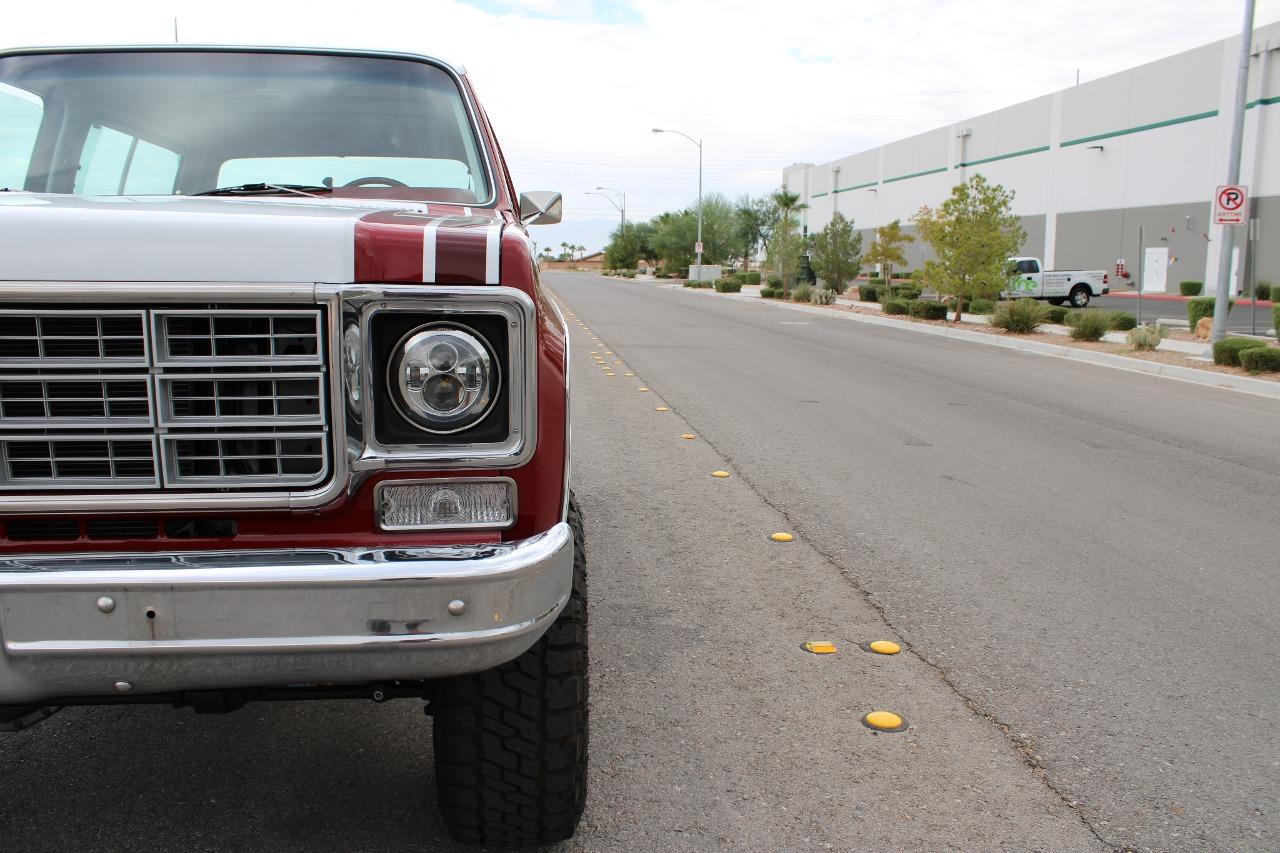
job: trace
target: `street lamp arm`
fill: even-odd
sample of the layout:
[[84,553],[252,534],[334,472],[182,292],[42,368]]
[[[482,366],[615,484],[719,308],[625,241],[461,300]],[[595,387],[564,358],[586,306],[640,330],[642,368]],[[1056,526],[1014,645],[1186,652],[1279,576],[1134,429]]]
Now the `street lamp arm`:
[[620,212],[623,210],[612,197],[600,192],[593,192],[589,191],[583,194],[592,195],[596,195],[604,198]]
[[674,133],[684,137],[697,146],[701,150],[702,146],[702,142],[683,132],[678,130],[659,128],[653,128],[653,133]]

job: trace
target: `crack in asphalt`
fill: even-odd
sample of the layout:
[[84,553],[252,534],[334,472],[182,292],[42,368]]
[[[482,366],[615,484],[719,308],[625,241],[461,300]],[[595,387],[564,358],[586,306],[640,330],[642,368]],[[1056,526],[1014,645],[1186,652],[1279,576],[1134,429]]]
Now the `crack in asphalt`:
[[[877,614],[886,627],[902,642],[904,652],[910,654],[931,670],[948,689],[961,701],[970,712],[992,724],[1015,750],[1021,761],[1054,796],[1077,816],[1081,823],[1100,844],[1116,853],[1131,853],[1136,849],[1108,841],[1084,812],[1082,804],[1054,782],[1036,751],[1032,737],[1017,733],[994,713],[983,708],[950,679],[942,667],[920,652],[916,644],[907,639],[905,632],[898,628],[886,610],[839,559],[816,544],[808,535],[804,525],[766,495],[750,476],[738,466],[734,457],[719,447],[669,401],[656,384],[642,377],[641,372],[624,357],[625,361],[636,374],[636,378],[649,388],[708,445],[763,503],[786,519],[788,526],[804,539],[805,543],[824,559]],[[593,330],[600,342],[615,353],[621,353],[616,345],[608,344],[606,338]],[[562,306],[566,304],[558,294],[554,294],[557,302]]]

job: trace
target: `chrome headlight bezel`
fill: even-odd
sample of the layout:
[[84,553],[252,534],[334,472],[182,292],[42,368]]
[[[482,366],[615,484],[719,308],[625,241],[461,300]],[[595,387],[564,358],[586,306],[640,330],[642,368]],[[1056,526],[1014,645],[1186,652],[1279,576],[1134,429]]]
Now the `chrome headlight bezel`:
[[[483,334],[461,322],[435,321],[417,326],[404,334],[392,349],[386,367],[386,381],[390,400],[405,422],[418,429],[434,435],[451,435],[474,427],[488,416],[500,396],[502,380],[501,361]],[[433,406],[428,389],[433,383],[441,388],[456,390],[460,399],[459,405],[448,410]]]

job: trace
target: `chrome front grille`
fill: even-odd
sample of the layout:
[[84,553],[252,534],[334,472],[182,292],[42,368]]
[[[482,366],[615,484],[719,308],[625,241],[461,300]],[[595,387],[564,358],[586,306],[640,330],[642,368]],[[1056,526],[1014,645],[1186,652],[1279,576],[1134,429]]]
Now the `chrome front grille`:
[[145,366],[147,362],[145,331],[145,312],[141,310],[126,311],[61,311],[35,314],[11,311],[0,312],[0,365],[48,366],[53,364],[86,362]]
[[331,476],[332,439],[328,414],[324,311],[317,308],[202,307],[98,311],[11,308],[0,311],[0,490],[33,492],[79,490],[294,490],[319,485]]

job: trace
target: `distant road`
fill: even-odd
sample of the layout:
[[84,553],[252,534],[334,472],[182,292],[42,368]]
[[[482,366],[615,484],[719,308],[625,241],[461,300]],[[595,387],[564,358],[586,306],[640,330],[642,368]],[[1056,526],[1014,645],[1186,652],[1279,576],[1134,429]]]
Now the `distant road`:
[[[1186,320],[1187,316],[1186,303],[1181,301],[1145,299],[1141,300],[1141,314],[1143,322],[1150,322],[1157,318],[1174,318]],[[1251,328],[1251,313],[1253,309],[1247,305],[1236,305],[1228,316],[1228,331],[1249,333]],[[1092,300],[1093,306],[1125,310],[1135,314],[1138,310],[1138,299],[1131,297],[1102,296]],[[1256,328],[1258,334],[1265,334],[1273,327],[1271,308],[1257,307],[1256,312]]]

